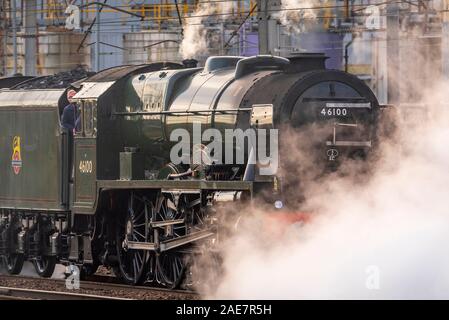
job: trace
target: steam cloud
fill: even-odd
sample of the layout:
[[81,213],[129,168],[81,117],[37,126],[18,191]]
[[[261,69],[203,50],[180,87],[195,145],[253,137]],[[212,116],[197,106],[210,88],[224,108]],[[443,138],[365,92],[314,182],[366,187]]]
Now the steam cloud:
[[[236,3],[234,1],[208,0],[210,1],[200,1],[196,9],[185,22],[183,32],[183,39],[180,45],[179,51],[183,59],[193,58],[208,53],[210,45],[208,39],[206,24],[211,15],[219,14],[213,17],[216,22],[217,19],[225,20],[231,17],[227,15],[232,13],[235,8]],[[288,33],[298,33],[302,32],[309,26],[315,22],[317,14],[316,15],[317,7],[327,4],[327,0],[281,0],[281,10],[272,12],[274,17],[278,19],[285,27]]]
[[225,14],[222,16],[215,16],[215,21],[217,18],[227,18],[226,14],[230,13],[234,8],[235,3],[233,1],[227,2],[218,2],[221,0],[212,0],[208,1],[200,1],[195,11],[194,11],[186,21],[183,31],[183,39],[180,45],[180,53],[183,59],[195,58],[196,56],[208,53],[208,46],[207,31],[205,24],[209,15],[216,14]]
[[[386,299],[449,298],[449,256],[446,251],[449,240],[449,212],[447,201],[449,194],[449,150],[446,142],[449,136],[448,94],[437,94],[447,92],[448,83],[443,83],[440,87],[431,89],[423,103],[428,109],[408,111],[400,118],[408,118],[408,122],[401,122],[394,138],[382,137],[381,149],[370,173],[362,175],[350,164],[342,169],[346,174],[331,176],[323,179],[316,175],[306,184],[302,186],[305,200],[297,210],[311,212],[309,221],[303,225],[295,224],[287,228],[274,225],[271,229],[278,232],[268,232],[260,227],[267,215],[266,210],[251,207],[241,211],[241,217],[250,216],[226,243],[224,251],[224,267],[218,287],[203,289],[207,298],[245,299]],[[307,161],[307,157],[299,147],[295,152],[291,146],[288,163]],[[289,165],[290,174],[294,176],[300,173],[298,168]],[[287,192],[291,198],[297,193],[298,188],[290,188]],[[288,139],[300,143],[301,139]]]
[[201,16],[212,13],[212,8],[201,2],[198,6],[197,10],[194,11],[191,18],[187,19],[187,24],[184,28],[183,33],[183,39],[180,46],[180,53],[184,59],[195,57],[198,53],[199,54],[207,53],[206,29],[204,28],[203,21],[206,18]]
[[[281,0],[281,6],[280,11],[273,15],[278,18],[282,25],[284,25],[288,33],[299,33],[304,31],[307,25],[309,25],[314,22],[317,16],[315,8],[321,3],[317,0]],[[324,0],[320,2],[325,4],[328,0]]]

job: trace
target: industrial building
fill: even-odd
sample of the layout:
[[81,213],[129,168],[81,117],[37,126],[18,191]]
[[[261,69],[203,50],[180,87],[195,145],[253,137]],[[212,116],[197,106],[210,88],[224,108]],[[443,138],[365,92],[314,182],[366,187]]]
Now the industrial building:
[[[123,64],[139,64],[164,60],[179,62],[185,58],[195,58],[202,63],[209,55],[232,55],[251,56],[259,53],[286,56],[300,52],[323,52],[329,57],[326,66],[351,72],[368,82],[382,103],[411,103],[420,98],[416,86],[423,82],[429,84],[448,70],[447,63],[444,59],[447,48],[447,25],[446,18],[447,1],[425,0],[389,3],[378,0],[235,0],[229,1],[175,0],[105,0],[97,2],[89,0],[66,1],[56,0],[0,0],[0,74],[7,75],[18,73],[29,75],[46,75],[72,69],[80,65],[90,70],[96,71]],[[189,53],[181,47],[186,43],[195,44],[199,47]],[[426,66],[423,72],[416,72],[416,65]]]

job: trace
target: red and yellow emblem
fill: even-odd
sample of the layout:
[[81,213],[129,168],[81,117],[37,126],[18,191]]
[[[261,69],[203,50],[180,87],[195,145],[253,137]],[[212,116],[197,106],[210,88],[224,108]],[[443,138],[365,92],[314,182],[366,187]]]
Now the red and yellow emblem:
[[13,144],[12,165],[13,171],[17,176],[20,172],[22,166],[21,151],[21,145],[20,136],[15,136],[13,139]]

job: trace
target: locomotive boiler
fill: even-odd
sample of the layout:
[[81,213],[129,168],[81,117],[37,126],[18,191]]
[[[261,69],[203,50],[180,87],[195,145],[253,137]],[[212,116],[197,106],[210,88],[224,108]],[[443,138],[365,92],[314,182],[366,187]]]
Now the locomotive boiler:
[[[202,247],[215,243],[217,230],[214,208],[218,201],[250,201],[263,193],[266,201],[283,207],[282,180],[275,171],[261,176],[257,168],[263,167],[253,153],[248,139],[223,141],[224,154],[209,153],[207,142],[202,137],[197,144],[192,143],[196,124],[203,130],[212,129],[225,135],[225,130],[269,129],[300,128],[318,122],[326,133],[317,143],[323,162],[336,163],[354,155],[366,155],[376,142],[377,121],[380,108],[376,97],[364,82],[351,74],[325,68],[325,56],[318,54],[301,54],[288,59],[273,56],[235,57],[209,57],[203,69],[174,63],[157,63],[146,65],[117,67],[105,70],[61,88],[21,89],[20,85],[0,91],[0,154],[5,155],[0,158],[0,253],[10,274],[20,273],[24,260],[32,261],[41,276],[51,277],[56,263],[80,266],[83,275],[91,274],[101,265],[109,266],[126,283],[156,282],[169,287],[176,287],[184,280],[189,260]],[[73,133],[61,127],[60,120],[68,89],[76,89],[74,98],[79,108],[80,128]],[[173,149],[180,141],[171,139],[180,132],[189,133],[188,156],[180,152],[183,161],[173,161]],[[207,161],[198,163],[191,161],[196,152],[207,155]],[[234,161],[240,154],[243,161]],[[233,157],[225,155],[233,150]]]

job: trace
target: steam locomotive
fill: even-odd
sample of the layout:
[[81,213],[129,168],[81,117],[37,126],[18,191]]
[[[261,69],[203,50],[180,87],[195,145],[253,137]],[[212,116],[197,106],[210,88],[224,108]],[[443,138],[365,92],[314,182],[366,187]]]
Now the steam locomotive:
[[[363,81],[348,73],[324,68],[326,56],[319,54],[300,54],[289,58],[262,55],[245,58],[218,56],[209,57],[203,68],[185,64],[169,63],[114,67],[70,82],[57,82],[37,89],[28,84],[37,79],[29,79],[18,84],[14,81],[2,81],[13,85],[0,90],[0,253],[9,274],[20,274],[24,261],[31,261],[40,277],[51,277],[57,264],[77,265],[84,276],[94,273],[100,265],[109,266],[125,283],[134,284],[153,281],[172,288],[180,285],[185,277],[188,259],[202,247],[215,243],[217,231],[214,207],[221,202],[250,201],[263,193],[263,199],[281,209],[286,201],[282,197],[282,179],[276,171],[263,175],[257,169],[264,167],[246,139],[232,143],[233,159],[241,154],[243,160],[229,163],[210,153],[205,141],[190,145],[191,155],[179,162],[172,161],[172,150],[179,141],[171,139],[180,129],[193,134],[192,124],[199,123],[203,129],[228,130],[300,128],[318,122],[326,133],[317,144],[324,162],[340,162],[354,154],[367,154],[376,142],[376,131],[380,107],[375,95]],[[67,90],[78,91],[73,98],[80,110],[80,129],[73,132],[62,127],[60,118],[67,101]],[[189,161],[195,153],[207,154],[208,161],[197,163]]]

